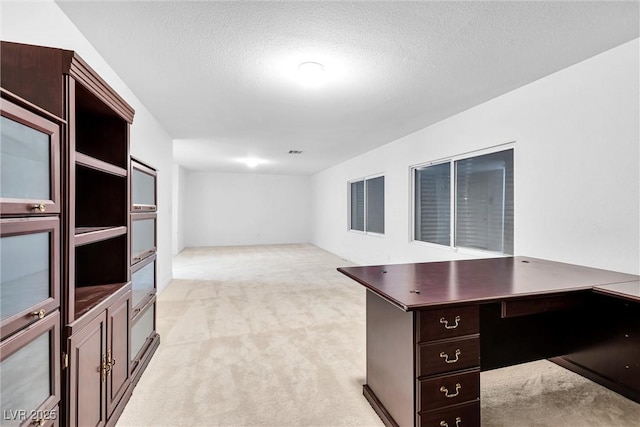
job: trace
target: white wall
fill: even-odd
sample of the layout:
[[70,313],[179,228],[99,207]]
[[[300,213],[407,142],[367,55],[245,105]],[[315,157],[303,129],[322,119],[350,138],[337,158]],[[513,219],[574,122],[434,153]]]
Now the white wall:
[[132,155],[158,169],[158,287],[161,291],[171,280],[171,221],[172,139],[151,114],[55,3],[51,0],[43,0],[36,2],[1,2],[1,13],[0,37],[5,40],[74,50],[135,109],[134,123],[131,128],[130,142]]
[[184,168],[177,164],[173,164],[173,187],[172,234],[172,252],[175,256],[185,248],[184,229],[185,198],[186,196],[186,172]]
[[[313,243],[348,259],[365,264],[408,262],[469,258],[477,255],[410,243],[410,189],[409,166],[500,144],[515,140],[515,255],[524,255],[609,269],[636,274],[640,273],[640,148],[639,41],[635,40],[549,76],[322,172],[312,176]],[[378,237],[347,232],[347,180],[381,172],[385,174],[386,236]]]
[[186,183],[185,233],[187,246],[215,246],[302,243],[309,242],[310,216],[310,178],[306,176],[296,176],[195,172],[187,172]]

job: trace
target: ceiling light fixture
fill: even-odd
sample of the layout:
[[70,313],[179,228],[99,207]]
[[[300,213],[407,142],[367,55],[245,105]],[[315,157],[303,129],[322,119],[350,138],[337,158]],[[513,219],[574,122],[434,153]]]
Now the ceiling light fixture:
[[254,168],[261,164],[265,163],[265,161],[257,158],[249,157],[247,158],[238,159],[239,162],[244,163],[247,167],[252,168]]
[[324,82],[325,78],[324,67],[322,64],[315,62],[305,62],[298,65],[300,83],[301,82],[304,85],[310,87],[316,87],[320,85]]

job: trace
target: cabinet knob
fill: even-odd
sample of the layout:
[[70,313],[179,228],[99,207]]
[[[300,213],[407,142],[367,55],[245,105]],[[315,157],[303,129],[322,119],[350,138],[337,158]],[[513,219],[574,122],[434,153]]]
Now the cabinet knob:
[[46,206],[43,204],[35,204],[31,206],[31,210],[37,212],[45,212],[46,210]]
[[36,311],[32,313],[33,316],[39,318],[37,319],[41,319],[44,318],[46,313],[44,309],[40,309],[39,311]]
[[34,419],[32,423],[35,426],[43,426],[45,423],[45,419],[43,418],[41,419]]

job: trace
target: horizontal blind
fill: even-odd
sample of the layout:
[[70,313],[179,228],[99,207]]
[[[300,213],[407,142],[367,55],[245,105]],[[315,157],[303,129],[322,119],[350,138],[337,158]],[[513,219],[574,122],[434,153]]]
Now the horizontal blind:
[[451,218],[451,191],[450,186],[451,172],[450,163],[444,163],[415,170],[415,232],[414,239],[421,241],[445,245],[450,245]]
[[481,249],[509,254],[513,253],[513,149],[460,160],[455,162],[456,178],[456,199],[455,246]]
[[364,181],[359,181],[350,183],[350,201],[351,205],[350,220],[350,229],[355,230],[364,231]]
[[384,234],[384,176],[374,178],[365,180],[366,194],[366,209],[365,228],[367,232],[372,232]]

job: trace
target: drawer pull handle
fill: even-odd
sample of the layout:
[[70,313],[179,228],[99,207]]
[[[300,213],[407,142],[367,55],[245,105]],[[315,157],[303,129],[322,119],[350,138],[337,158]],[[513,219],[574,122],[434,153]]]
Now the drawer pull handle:
[[440,389],[440,392],[444,393],[445,397],[450,398],[451,398],[455,397],[459,395],[459,390],[463,387],[461,387],[460,383],[456,383],[455,388],[456,390],[454,394],[449,394],[449,390],[445,387],[443,385]]
[[455,363],[459,361],[459,356],[461,355],[461,351],[460,349],[456,349],[455,352],[455,359],[451,360],[449,360],[449,355],[444,352],[441,352],[440,355],[441,358],[445,359],[445,363],[450,364]]
[[44,318],[46,313],[44,309],[41,309],[32,313],[33,316],[39,318],[37,319],[42,319]]
[[46,211],[46,205],[42,204],[35,204],[31,206],[31,210],[35,212],[42,212],[42,213]]
[[[460,424],[462,420],[461,421],[461,417],[456,417],[456,427],[460,427],[461,424]],[[449,427],[448,423],[444,420],[440,422],[440,426],[443,427]]]
[[460,322],[460,316],[456,316],[454,320],[455,322],[456,323],[452,326],[449,326],[448,321],[444,317],[440,318],[439,322],[445,325],[443,326],[447,329],[454,329],[458,327]]

